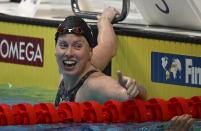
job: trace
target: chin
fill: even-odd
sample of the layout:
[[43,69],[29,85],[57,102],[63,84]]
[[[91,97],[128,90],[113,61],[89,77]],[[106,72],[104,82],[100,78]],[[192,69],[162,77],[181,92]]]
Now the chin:
[[78,74],[74,71],[63,71],[63,74],[66,75],[73,75]]
[[72,76],[76,76],[80,74],[80,72],[78,71],[72,70],[74,71],[65,71],[64,69],[63,74],[63,75]]

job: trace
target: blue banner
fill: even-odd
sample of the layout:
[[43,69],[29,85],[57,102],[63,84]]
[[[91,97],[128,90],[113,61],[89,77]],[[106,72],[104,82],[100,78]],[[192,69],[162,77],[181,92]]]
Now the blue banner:
[[152,82],[165,83],[170,84],[181,85],[185,86],[196,87],[201,88],[201,57],[197,57],[181,55],[171,54],[155,52],[152,52],[151,55],[151,78]]

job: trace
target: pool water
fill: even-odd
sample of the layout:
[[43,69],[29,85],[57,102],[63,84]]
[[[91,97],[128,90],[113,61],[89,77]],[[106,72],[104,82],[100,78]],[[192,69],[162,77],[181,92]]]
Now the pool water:
[[149,130],[158,131],[156,130],[161,131],[166,129],[168,128],[163,126],[166,124],[162,123],[157,123],[148,122],[144,123],[114,123],[110,124],[100,123],[78,123],[60,124],[41,124],[35,125],[29,126],[31,125],[26,126],[22,125],[16,126],[6,126],[0,127],[0,130],[9,131],[39,131],[37,130],[44,131],[134,131],[151,131]]
[[[168,123],[170,122],[146,122],[144,123],[114,123],[110,124],[102,123],[77,123],[59,124],[44,124],[32,125],[24,126],[26,125],[10,126],[0,126],[0,130],[3,131],[164,131],[169,128],[168,127]],[[193,131],[201,131],[201,125],[193,125]]]

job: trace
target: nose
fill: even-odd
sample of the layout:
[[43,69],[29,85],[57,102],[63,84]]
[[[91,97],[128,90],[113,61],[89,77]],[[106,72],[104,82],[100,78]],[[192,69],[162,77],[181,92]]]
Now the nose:
[[68,56],[72,56],[73,54],[73,50],[71,46],[67,48],[65,52],[65,55]]

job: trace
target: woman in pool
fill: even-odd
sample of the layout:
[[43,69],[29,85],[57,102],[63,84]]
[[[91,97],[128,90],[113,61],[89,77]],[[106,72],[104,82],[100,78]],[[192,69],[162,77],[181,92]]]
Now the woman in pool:
[[[104,10],[101,16],[98,16],[98,27],[99,31],[98,38],[98,45],[94,48],[95,44],[93,42],[93,35],[90,28],[89,27],[83,20],[77,17],[72,17],[67,18],[65,19],[69,19],[64,21],[59,27],[58,31],[56,35],[56,43],[58,40],[58,36],[65,34],[74,34],[68,30],[67,31],[67,32],[64,31],[64,27],[66,29],[74,27],[81,27],[78,25],[83,25],[83,34],[79,34],[85,36],[87,41],[91,44],[90,48],[92,49],[93,47],[93,54],[90,62],[93,67],[98,71],[99,69],[102,70],[104,69],[111,59],[116,53],[117,47],[117,41],[111,22],[115,16],[119,14],[119,12],[115,9],[110,7],[105,9]],[[127,77],[122,77],[121,73],[119,71],[118,73],[119,80],[119,84],[127,88],[127,92],[130,96],[130,98],[134,98],[139,92],[139,95],[137,96],[141,96],[142,100],[146,98],[146,91],[144,87],[135,82],[135,80]],[[59,86],[60,88],[62,84],[63,74],[63,70],[62,65],[57,62],[59,66],[60,78],[60,82]],[[59,90],[58,95],[65,90]],[[58,61],[58,56],[57,58],[56,56],[57,60]],[[63,97],[65,96],[63,93]],[[58,47],[57,44],[56,47]],[[77,93],[73,94],[76,95],[76,94]],[[60,32],[63,31],[65,32]]]
[[[56,50],[55,54],[60,70],[63,75],[63,79],[61,81],[59,85],[58,92],[56,97],[55,104],[57,107],[60,102],[69,101],[77,102],[81,103],[85,101],[96,101],[102,104],[106,101],[113,99],[123,101],[139,96],[140,98],[145,99],[146,95],[146,90],[132,79],[122,77],[121,72],[118,73],[119,81],[116,80],[109,76],[107,76],[100,71],[99,68],[103,68],[107,64],[111,58],[116,52],[116,37],[114,32],[112,28],[111,22],[115,16],[118,14],[114,8],[105,8],[101,16],[98,16],[98,26],[99,30],[98,43],[99,44],[96,48],[93,42],[93,36],[91,30],[84,20],[78,17],[74,16],[67,17],[59,26],[56,35]],[[172,127],[176,127],[179,130],[184,128],[188,128],[192,123],[194,119],[189,115],[183,115],[183,116],[172,118]],[[111,55],[107,55],[108,51],[112,51]],[[112,49],[114,45],[114,50]]]

